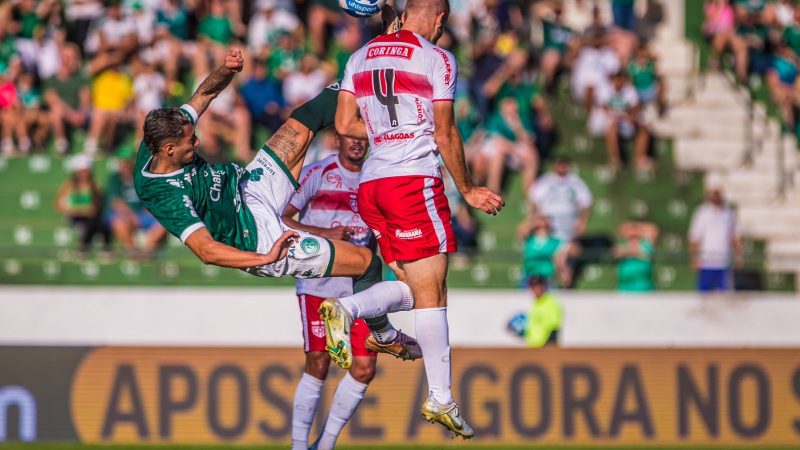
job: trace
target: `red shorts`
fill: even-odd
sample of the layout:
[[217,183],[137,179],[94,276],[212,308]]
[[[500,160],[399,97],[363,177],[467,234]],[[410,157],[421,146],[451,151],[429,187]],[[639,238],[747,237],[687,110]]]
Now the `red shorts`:
[[[300,307],[302,327],[303,327],[304,349],[305,352],[326,352],[326,332],[324,324],[318,312],[319,306],[326,298],[309,295],[299,295],[298,298]],[[350,336],[353,354],[355,356],[365,356],[376,357],[377,353],[371,351],[366,348],[364,344],[371,331],[363,319],[357,319],[352,324]]]
[[398,260],[403,261],[413,261],[443,253],[456,252],[456,241],[451,224],[451,214],[441,178],[418,176],[386,177],[366,182],[359,186],[358,197],[359,214],[376,235],[384,260],[388,263]]

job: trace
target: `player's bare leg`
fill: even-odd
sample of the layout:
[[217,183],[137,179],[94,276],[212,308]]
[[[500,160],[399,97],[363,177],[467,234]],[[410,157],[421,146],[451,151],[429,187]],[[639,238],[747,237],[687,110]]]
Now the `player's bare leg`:
[[442,424],[456,435],[469,439],[475,434],[460,414],[451,392],[451,372],[449,334],[447,319],[447,294],[446,279],[448,267],[447,254],[439,254],[416,261],[399,262],[399,266],[405,273],[415,299],[416,336],[424,357],[425,368],[430,392],[429,397],[422,406],[421,413],[428,421]]

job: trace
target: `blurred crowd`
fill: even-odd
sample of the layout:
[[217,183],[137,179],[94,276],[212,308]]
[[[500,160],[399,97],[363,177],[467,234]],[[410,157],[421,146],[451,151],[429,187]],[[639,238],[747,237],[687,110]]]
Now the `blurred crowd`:
[[[221,62],[226,48],[238,45],[246,55],[245,71],[212,104],[198,127],[204,157],[211,161],[248,161],[265,137],[276,130],[293,109],[341,76],[350,54],[381,31],[379,17],[359,21],[342,13],[335,0],[11,0],[0,3],[0,150],[3,156],[48,152],[70,155],[72,173],[59,192],[56,206],[78,230],[84,253],[98,236],[107,251],[114,236],[131,258],[148,259],[163,240],[166,233],[138,203],[131,182],[132,160],[146,113],[154,108],[181,104],[210,70]],[[458,127],[464,139],[467,158],[476,182],[500,192],[508,191],[509,171],[517,172],[530,213],[518,229],[524,280],[536,276],[554,286],[572,287],[580,272],[593,196],[568,159],[553,155],[561,119],[550,110],[554,101],[571,102],[585,112],[587,134],[604,141],[609,170],[651,171],[656,163],[650,123],[666,111],[666,86],[647,43],[658,19],[647,9],[658,2],[626,0],[453,0],[449,26],[439,44],[455,53],[460,69],[455,106]],[[747,67],[762,67],[753,52],[767,50],[733,32],[749,24],[755,27],[784,26],[785,49],[773,47],[793,64],[795,43],[800,51],[800,28],[794,29],[794,8],[789,15],[785,1],[760,7],[755,0],[738,3],[727,23],[727,1],[709,1],[707,31],[720,51],[748,42]],[[653,288],[653,250],[659,229],[653,224],[630,222],[622,224],[608,250],[619,263],[619,289],[644,292]],[[453,263],[466,265],[478,250],[479,223],[452,188],[449,197],[461,253]],[[120,167],[100,189],[91,172],[91,161],[106,156],[117,156]],[[323,133],[311,146],[308,163],[336,152],[335,135]],[[403,10],[403,0],[396,0],[395,8]]]
[[710,64],[712,69],[719,69],[727,59],[739,82],[755,87],[766,83],[771,99],[779,108],[782,120],[795,134],[800,133],[800,123],[797,115],[800,104],[800,84],[798,79],[800,59],[800,6],[793,0],[711,0],[706,2],[704,10],[705,16],[703,33],[711,47]]

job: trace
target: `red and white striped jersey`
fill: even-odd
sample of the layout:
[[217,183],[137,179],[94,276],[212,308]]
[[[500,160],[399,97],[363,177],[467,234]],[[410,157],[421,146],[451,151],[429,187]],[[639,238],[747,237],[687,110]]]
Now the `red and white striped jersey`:
[[[341,166],[337,155],[332,155],[317,162],[304,167],[299,178],[300,187],[290,201],[290,205],[300,211],[300,223],[321,228],[330,228],[338,226],[350,227],[352,231],[351,243],[363,246],[369,245],[372,233],[359,214],[356,201],[359,183],[359,172],[351,172]],[[296,283],[297,295],[305,294],[326,297],[339,297],[352,295],[352,278],[340,277],[329,277],[331,278],[298,279]]]
[[457,72],[457,64],[451,53],[434,45],[420,36],[409,31],[402,30],[395,33],[375,38],[351,56],[346,66],[341,89],[352,93],[356,96],[361,115],[366,124],[370,143],[370,155],[363,168],[361,182],[382,178],[401,176],[427,176],[440,177],[438,158],[438,147],[434,140],[433,102],[454,100]]

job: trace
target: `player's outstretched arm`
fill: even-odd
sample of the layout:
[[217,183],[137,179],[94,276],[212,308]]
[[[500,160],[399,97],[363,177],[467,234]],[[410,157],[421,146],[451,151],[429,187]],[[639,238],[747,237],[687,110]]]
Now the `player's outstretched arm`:
[[486,213],[494,215],[501,210],[505,203],[502,197],[486,188],[473,186],[469,171],[466,165],[462,141],[456,125],[452,102],[446,101],[434,102],[434,123],[435,127],[434,138],[446,167],[450,173],[456,186],[469,205]]
[[335,127],[338,134],[355,139],[363,140],[367,140],[368,138],[366,125],[359,115],[359,108],[356,100],[356,96],[351,92],[342,90],[339,92],[338,103],[335,118]]
[[243,68],[243,56],[240,49],[230,48],[226,56],[224,63],[212,72],[203,80],[187,103],[193,107],[197,112],[200,117],[208,107],[213,99],[217,97],[229,84],[236,73],[241,72]]
[[335,240],[342,240],[346,241],[350,239],[351,235],[351,229],[344,226],[339,226],[328,228],[319,227],[303,224],[294,218],[299,212],[295,207],[290,204],[287,207],[282,217],[283,222],[291,228],[313,234],[325,238]]
[[285,258],[293,241],[300,236],[294,231],[286,231],[277,240],[268,254],[243,251],[214,240],[207,228],[203,227],[194,232],[186,239],[185,243],[196,256],[205,264],[211,264],[223,267],[240,269],[244,269],[273,263]]

